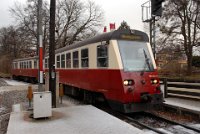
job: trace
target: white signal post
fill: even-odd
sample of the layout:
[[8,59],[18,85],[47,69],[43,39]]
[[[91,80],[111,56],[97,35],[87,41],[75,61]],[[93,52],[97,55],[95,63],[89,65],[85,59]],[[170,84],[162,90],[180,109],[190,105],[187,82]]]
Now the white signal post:
[[42,0],[38,0],[38,17],[37,21],[38,20],[37,24],[38,30],[37,29],[38,35],[38,42],[39,50],[38,48],[39,54],[39,67],[38,74],[39,85],[38,89],[39,87],[39,91],[43,91],[42,85],[43,83],[43,46],[42,41],[43,43],[42,32]]

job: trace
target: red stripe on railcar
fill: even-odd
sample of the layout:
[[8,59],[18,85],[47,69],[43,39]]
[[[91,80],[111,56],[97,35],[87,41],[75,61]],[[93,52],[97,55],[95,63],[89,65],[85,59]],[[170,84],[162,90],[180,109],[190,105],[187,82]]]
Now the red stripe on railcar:
[[12,75],[18,76],[22,76],[33,77],[38,78],[38,69],[13,69],[12,71]]

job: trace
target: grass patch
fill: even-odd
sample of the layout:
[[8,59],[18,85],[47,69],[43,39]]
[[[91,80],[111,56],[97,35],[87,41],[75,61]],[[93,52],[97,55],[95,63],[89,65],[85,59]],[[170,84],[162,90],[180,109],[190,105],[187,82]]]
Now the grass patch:
[[8,74],[0,72],[0,77],[5,78],[10,78],[11,76],[11,74]]

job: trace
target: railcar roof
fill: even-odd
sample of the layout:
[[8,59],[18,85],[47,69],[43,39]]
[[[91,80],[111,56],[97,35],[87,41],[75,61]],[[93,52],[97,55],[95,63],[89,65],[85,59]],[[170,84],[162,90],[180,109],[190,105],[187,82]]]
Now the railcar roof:
[[57,49],[55,53],[59,53],[65,51],[77,48],[83,46],[90,44],[99,42],[104,41],[108,41],[112,39],[121,39],[121,36],[122,34],[127,35],[137,35],[142,37],[142,41],[147,42],[149,42],[149,38],[148,38],[147,34],[141,31],[136,30],[120,29],[121,30],[117,30],[110,32],[104,33],[93,37],[83,41],[75,43],[76,44],[69,45],[59,49]]
[[[76,44],[69,45],[59,49],[57,49],[55,53],[61,53],[61,52],[77,48],[83,46],[90,44],[104,41],[108,41],[114,39],[122,39],[121,35],[135,35],[143,37],[141,38],[143,39],[139,41],[149,42],[149,39],[147,34],[141,31],[135,30],[131,29],[133,30],[125,29],[119,29],[121,30],[117,30],[110,32],[104,33],[93,37],[80,42],[74,43]],[[31,57],[18,59],[13,60],[14,62],[19,61],[30,60],[38,58],[38,56],[33,56],[35,57]],[[45,55],[48,56],[48,55],[49,54]],[[127,38],[126,40],[128,40]]]
[[30,60],[38,58],[38,56],[35,56],[33,57],[21,58],[13,60],[14,62],[19,61]]

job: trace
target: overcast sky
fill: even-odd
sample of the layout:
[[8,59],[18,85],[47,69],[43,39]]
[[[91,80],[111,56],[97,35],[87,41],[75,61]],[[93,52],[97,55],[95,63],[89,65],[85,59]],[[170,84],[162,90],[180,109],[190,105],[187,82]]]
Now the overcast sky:
[[[148,0],[92,0],[97,4],[104,10],[105,14],[105,23],[104,25],[108,27],[109,25],[109,23],[116,23],[116,27],[118,27],[123,20],[127,22],[129,26],[133,29],[136,29],[144,31],[143,28],[143,24],[141,18],[142,18],[141,9],[141,5]],[[0,23],[0,27],[7,26],[11,24],[14,24],[14,19],[13,21],[9,12],[9,8],[13,6],[16,1],[23,3],[25,3],[26,0],[1,0],[0,3],[0,18],[1,16]]]

